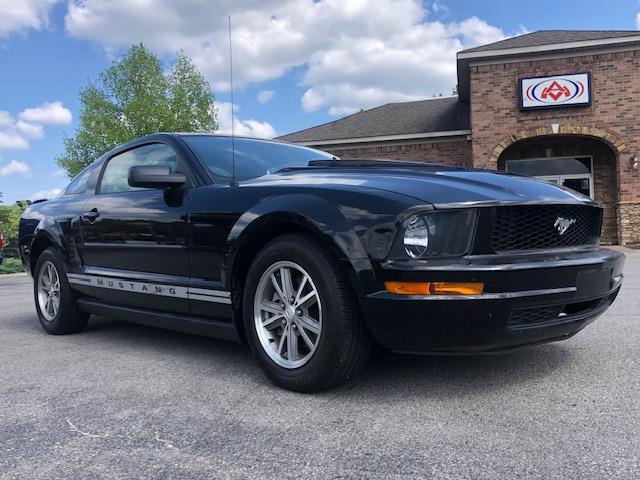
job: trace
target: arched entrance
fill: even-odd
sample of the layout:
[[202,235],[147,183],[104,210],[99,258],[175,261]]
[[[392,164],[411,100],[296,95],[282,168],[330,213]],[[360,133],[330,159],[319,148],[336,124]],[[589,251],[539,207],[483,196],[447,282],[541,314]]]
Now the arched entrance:
[[500,148],[496,160],[498,169],[535,177],[573,189],[591,197],[605,206],[602,233],[602,244],[615,244],[618,240],[616,208],[619,199],[618,178],[616,165],[619,151],[624,147],[615,137],[605,140],[591,135],[560,133],[548,135],[541,131],[542,135],[524,136]]

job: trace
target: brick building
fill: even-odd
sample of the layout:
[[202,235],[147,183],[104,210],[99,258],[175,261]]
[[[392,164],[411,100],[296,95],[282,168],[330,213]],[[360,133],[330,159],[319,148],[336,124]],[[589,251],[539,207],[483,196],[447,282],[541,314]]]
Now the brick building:
[[640,52],[640,31],[539,31],[487,45],[462,51],[457,54],[458,96],[384,105],[328,123],[280,137],[280,139],[325,150],[343,158],[381,158],[414,160],[511,171],[555,182],[590,196],[604,205],[603,243],[640,244]]

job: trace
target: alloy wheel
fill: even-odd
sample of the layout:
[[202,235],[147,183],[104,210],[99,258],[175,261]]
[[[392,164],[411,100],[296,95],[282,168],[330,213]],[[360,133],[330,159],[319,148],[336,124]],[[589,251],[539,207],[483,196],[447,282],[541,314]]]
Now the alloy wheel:
[[279,261],[269,267],[263,274],[258,284],[254,300],[254,318],[256,331],[262,347],[272,360],[282,367],[289,369],[299,368],[304,365],[311,359],[319,344],[322,326],[322,306],[318,291],[310,275],[298,264],[288,261]]
[[42,266],[39,273],[37,283],[38,301],[40,310],[46,321],[50,322],[54,320],[58,312],[60,305],[60,297],[61,293],[60,282],[60,278],[57,270],[54,264],[50,261],[45,261]]

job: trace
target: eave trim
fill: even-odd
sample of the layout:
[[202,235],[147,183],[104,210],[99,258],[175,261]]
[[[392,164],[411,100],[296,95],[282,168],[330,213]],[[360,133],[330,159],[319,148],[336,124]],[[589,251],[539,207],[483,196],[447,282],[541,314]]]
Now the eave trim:
[[361,143],[366,143],[390,141],[419,139],[428,138],[435,138],[461,136],[470,135],[472,130],[455,130],[451,131],[432,132],[413,134],[406,134],[379,136],[326,140],[306,141],[290,141],[293,143],[303,146],[334,145]]
[[579,41],[540,45],[536,46],[507,48],[494,50],[490,50],[471,52],[461,52],[457,53],[457,60],[481,58],[505,56],[521,55],[533,53],[543,53],[553,51],[585,48],[592,47],[599,47],[607,45],[624,44],[640,42],[640,35],[621,38],[617,37],[595,40]]

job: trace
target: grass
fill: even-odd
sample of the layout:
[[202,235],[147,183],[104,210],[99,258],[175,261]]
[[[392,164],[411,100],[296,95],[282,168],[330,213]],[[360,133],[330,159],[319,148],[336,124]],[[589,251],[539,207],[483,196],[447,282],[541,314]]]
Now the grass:
[[0,266],[0,275],[3,274],[22,272],[23,270],[22,264],[20,260],[16,258],[4,258],[4,260]]

